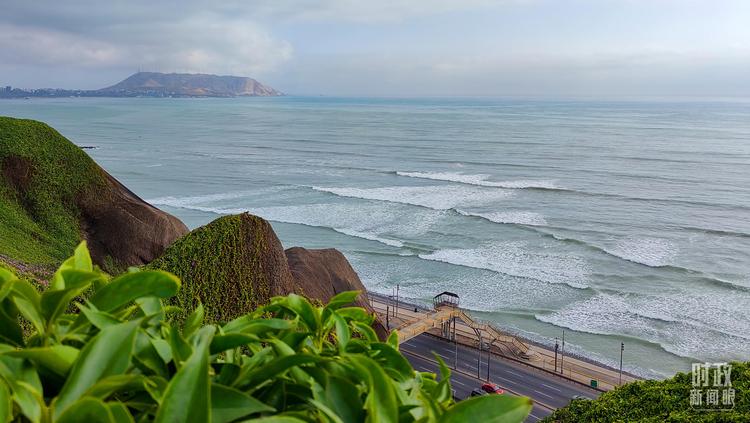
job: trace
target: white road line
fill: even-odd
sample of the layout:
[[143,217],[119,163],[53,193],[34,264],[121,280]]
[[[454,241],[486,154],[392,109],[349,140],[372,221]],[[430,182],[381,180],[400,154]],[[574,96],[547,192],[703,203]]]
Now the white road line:
[[538,394],[545,396],[551,399],[553,399],[555,398],[547,394],[542,392],[535,389],[532,390]]
[[541,420],[541,417],[537,416],[530,412],[529,415],[530,416],[538,421]]
[[520,374],[511,370],[505,369],[503,369],[507,372],[523,378],[527,377],[526,375]]
[[548,388],[556,391],[561,392],[561,390],[557,388],[544,383],[542,383],[540,384]]
[[456,379],[452,379],[451,382],[452,383],[456,383],[460,385],[468,388],[468,385],[465,384]]

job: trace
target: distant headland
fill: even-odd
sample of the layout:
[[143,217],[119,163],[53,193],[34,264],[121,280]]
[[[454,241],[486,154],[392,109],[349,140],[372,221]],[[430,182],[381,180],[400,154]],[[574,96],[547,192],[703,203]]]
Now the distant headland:
[[207,74],[192,74],[145,72],[137,72],[117,84],[97,90],[74,90],[43,88],[39,89],[26,89],[14,88],[10,86],[0,87],[0,98],[53,97],[227,97],[250,96],[280,96],[284,94],[252,78],[233,76],[223,76]]

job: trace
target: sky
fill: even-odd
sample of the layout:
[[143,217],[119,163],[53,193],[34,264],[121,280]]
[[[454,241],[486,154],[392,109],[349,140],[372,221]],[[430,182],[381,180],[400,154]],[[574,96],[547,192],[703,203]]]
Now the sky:
[[249,76],[289,94],[344,96],[524,96],[571,97],[750,97],[750,0],[265,0],[129,0],[125,1],[43,0],[2,0],[0,19],[0,84],[29,88],[48,87],[93,90],[114,84],[137,71],[208,73]]

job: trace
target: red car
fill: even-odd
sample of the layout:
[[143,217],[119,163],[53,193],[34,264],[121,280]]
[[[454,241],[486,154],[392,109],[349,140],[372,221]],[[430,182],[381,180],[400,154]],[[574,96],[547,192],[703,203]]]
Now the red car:
[[489,394],[503,394],[506,392],[497,385],[493,383],[486,383],[482,385],[481,389],[485,392]]

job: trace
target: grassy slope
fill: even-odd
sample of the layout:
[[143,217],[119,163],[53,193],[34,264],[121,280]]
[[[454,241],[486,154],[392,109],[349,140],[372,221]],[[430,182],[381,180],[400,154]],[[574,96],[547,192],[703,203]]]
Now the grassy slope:
[[575,400],[567,407],[558,410],[544,421],[549,422],[685,422],[750,422],[750,363],[733,363],[731,374],[732,385],[735,390],[735,407],[733,411],[713,412],[692,411],[690,407],[690,392],[692,388],[692,377],[690,373],[679,373],[670,379],[659,381],[650,380],[630,383],[612,391],[603,394],[596,400]]
[[[11,259],[27,263],[53,266],[71,255],[74,248],[80,240],[79,215],[76,200],[93,192],[104,184],[104,178],[95,162],[79,148],[46,124],[35,121],[0,117],[0,198],[0,252]],[[31,171],[27,186],[20,190],[9,182],[10,162],[19,159],[30,164]]]
[[[185,310],[192,310],[199,301],[205,306],[207,320],[216,322],[226,321],[246,313],[267,302],[270,297],[270,288],[257,253],[266,248],[264,239],[260,231],[252,231],[250,225],[257,224],[260,218],[244,214],[221,217],[200,228],[196,229],[173,243],[162,256],[148,264],[147,268],[166,270],[178,276],[184,282],[174,302]],[[242,289],[231,288],[227,285],[241,283]]]

